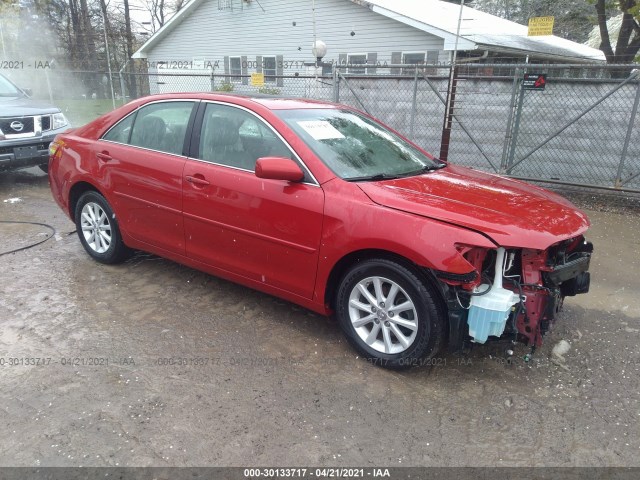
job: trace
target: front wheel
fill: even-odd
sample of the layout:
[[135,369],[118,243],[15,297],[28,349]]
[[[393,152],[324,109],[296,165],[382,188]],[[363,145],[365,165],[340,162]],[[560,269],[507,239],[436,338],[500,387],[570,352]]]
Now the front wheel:
[[442,342],[444,321],[436,303],[436,294],[431,286],[417,277],[415,273],[401,264],[385,259],[372,259],[354,265],[343,277],[338,290],[336,310],[338,320],[349,342],[365,357],[374,363],[387,368],[397,369],[420,365],[422,361],[435,355],[438,351]]
[[76,226],[78,235],[83,246],[89,255],[98,262],[109,264],[121,263],[129,256],[130,251],[123,243],[115,215],[105,198],[96,191],[88,191],[81,195],[76,206],[75,213]]

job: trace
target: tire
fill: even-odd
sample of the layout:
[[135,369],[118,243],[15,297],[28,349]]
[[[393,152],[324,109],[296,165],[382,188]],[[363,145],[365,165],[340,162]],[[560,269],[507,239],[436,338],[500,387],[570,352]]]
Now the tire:
[[122,263],[132,252],[123,243],[116,218],[111,207],[102,195],[94,191],[87,191],[80,196],[75,209],[75,220],[78,236],[84,248],[93,259],[101,263],[108,264]]
[[384,259],[372,259],[354,265],[343,277],[339,285],[336,308],[337,319],[349,342],[357,351],[372,363],[389,369],[402,369],[424,364],[439,351],[444,337],[444,320],[436,302],[437,294],[432,287],[422,280],[410,269],[396,262]]
[[48,163],[46,164],[42,164],[38,165],[38,168],[45,173],[48,173]]

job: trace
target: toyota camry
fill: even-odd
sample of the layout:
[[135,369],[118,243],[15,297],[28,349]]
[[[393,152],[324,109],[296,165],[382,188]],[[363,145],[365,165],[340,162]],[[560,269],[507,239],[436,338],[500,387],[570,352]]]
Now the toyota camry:
[[124,261],[133,249],[146,251],[287,300],[326,315],[334,315],[352,346],[363,356],[389,368],[403,368],[434,355],[446,345],[455,350],[469,342],[482,343],[501,337],[539,347],[566,297],[588,292],[590,280],[588,269],[593,246],[583,238],[590,221],[563,197],[529,184],[440,161],[377,120],[350,107],[302,99],[255,98],[211,93],[154,95],[138,99],[86,125],[57,136],[50,147],[49,174],[53,198],[76,225],[79,240],[88,254],[99,262],[112,264]]

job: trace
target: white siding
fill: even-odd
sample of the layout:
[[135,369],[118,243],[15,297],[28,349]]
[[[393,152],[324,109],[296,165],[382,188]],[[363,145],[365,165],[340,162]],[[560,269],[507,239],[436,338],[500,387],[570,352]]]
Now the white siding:
[[[313,40],[313,20],[311,0],[260,0],[263,10],[256,0],[247,3],[240,0],[232,0],[233,10],[218,10],[219,0],[205,0],[148,53],[148,59],[151,65],[165,61],[181,61],[190,62],[196,59],[204,59],[212,64],[217,63],[216,73],[224,73],[224,56],[246,56],[249,62],[248,73],[256,72],[255,61],[257,56],[282,55],[285,75],[306,71],[302,62],[312,62],[311,47]],[[391,52],[441,51],[440,61],[447,61],[448,55],[442,51],[444,43],[442,39],[373,12],[348,0],[316,0],[316,26],[317,38],[322,40],[328,45],[328,52],[324,60],[338,62],[341,54],[354,53],[376,53],[379,64],[391,63]]]

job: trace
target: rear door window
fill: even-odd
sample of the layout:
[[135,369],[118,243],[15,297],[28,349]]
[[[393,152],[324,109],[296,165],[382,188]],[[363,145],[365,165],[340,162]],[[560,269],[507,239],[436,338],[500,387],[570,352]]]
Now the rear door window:
[[188,123],[194,107],[194,102],[188,101],[178,101],[174,102],[161,102],[145,106],[139,109],[135,115],[131,115],[123,120],[110,130],[103,138],[108,140],[172,154],[182,155]]

